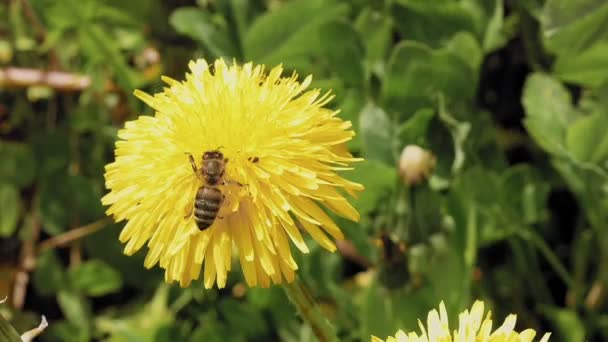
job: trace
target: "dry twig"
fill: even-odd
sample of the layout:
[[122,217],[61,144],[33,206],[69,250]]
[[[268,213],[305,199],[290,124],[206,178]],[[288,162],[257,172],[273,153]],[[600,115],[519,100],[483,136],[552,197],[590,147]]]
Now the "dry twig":
[[72,229],[62,234],[53,237],[41,242],[38,246],[37,250],[40,252],[50,248],[63,247],[74,241],[78,240],[86,236],[96,232],[100,230],[112,222],[111,218],[104,218],[91,223],[78,228]]
[[89,76],[66,72],[58,71],[47,71],[36,69],[14,67],[0,68],[0,88],[22,88],[34,86],[47,86],[58,91],[80,91],[88,88],[91,84],[91,79]]

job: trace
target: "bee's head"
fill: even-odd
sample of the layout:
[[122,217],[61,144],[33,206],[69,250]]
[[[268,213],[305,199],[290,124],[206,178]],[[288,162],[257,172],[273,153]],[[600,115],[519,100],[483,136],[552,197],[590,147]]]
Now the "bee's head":
[[223,153],[218,150],[220,149],[215,149],[217,150],[208,151],[203,154],[203,160],[210,160],[215,159],[220,160],[224,159],[224,157]]

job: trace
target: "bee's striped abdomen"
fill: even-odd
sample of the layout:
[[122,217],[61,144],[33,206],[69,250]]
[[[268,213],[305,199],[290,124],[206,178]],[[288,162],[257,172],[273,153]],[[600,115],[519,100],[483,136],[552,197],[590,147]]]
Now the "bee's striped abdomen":
[[222,203],[223,197],[221,190],[213,186],[202,186],[197,192],[194,205],[194,218],[197,225],[200,230],[204,230],[212,225],[216,218]]

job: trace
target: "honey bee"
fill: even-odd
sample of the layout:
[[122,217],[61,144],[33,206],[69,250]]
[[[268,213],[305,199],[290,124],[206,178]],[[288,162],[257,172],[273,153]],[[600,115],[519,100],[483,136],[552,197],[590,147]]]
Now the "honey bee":
[[225,196],[219,186],[225,184],[224,178],[225,166],[228,160],[218,149],[205,152],[202,157],[202,165],[199,174],[193,155],[188,153],[190,162],[196,175],[204,179],[204,184],[197,191],[194,202],[193,208],[190,208],[191,212],[185,217],[187,218],[194,214],[194,219],[198,228],[202,231],[210,227],[214,222],[216,218],[222,218],[218,214]]

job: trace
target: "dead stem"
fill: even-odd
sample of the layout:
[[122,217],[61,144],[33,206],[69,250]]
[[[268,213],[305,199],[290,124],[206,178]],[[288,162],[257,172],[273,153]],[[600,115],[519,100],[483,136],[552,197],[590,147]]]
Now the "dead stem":
[[41,252],[47,249],[59,247],[63,247],[72,242],[80,239],[86,236],[96,232],[100,230],[112,222],[111,218],[104,218],[78,228],[72,229],[62,234],[53,237],[43,241],[38,245],[37,251]]
[[48,71],[37,69],[13,67],[8,67],[4,68],[0,68],[0,88],[24,88],[38,85],[47,86],[59,91],[80,91],[89,87],[91,83],[91,77],[84,75],[59,71]]

